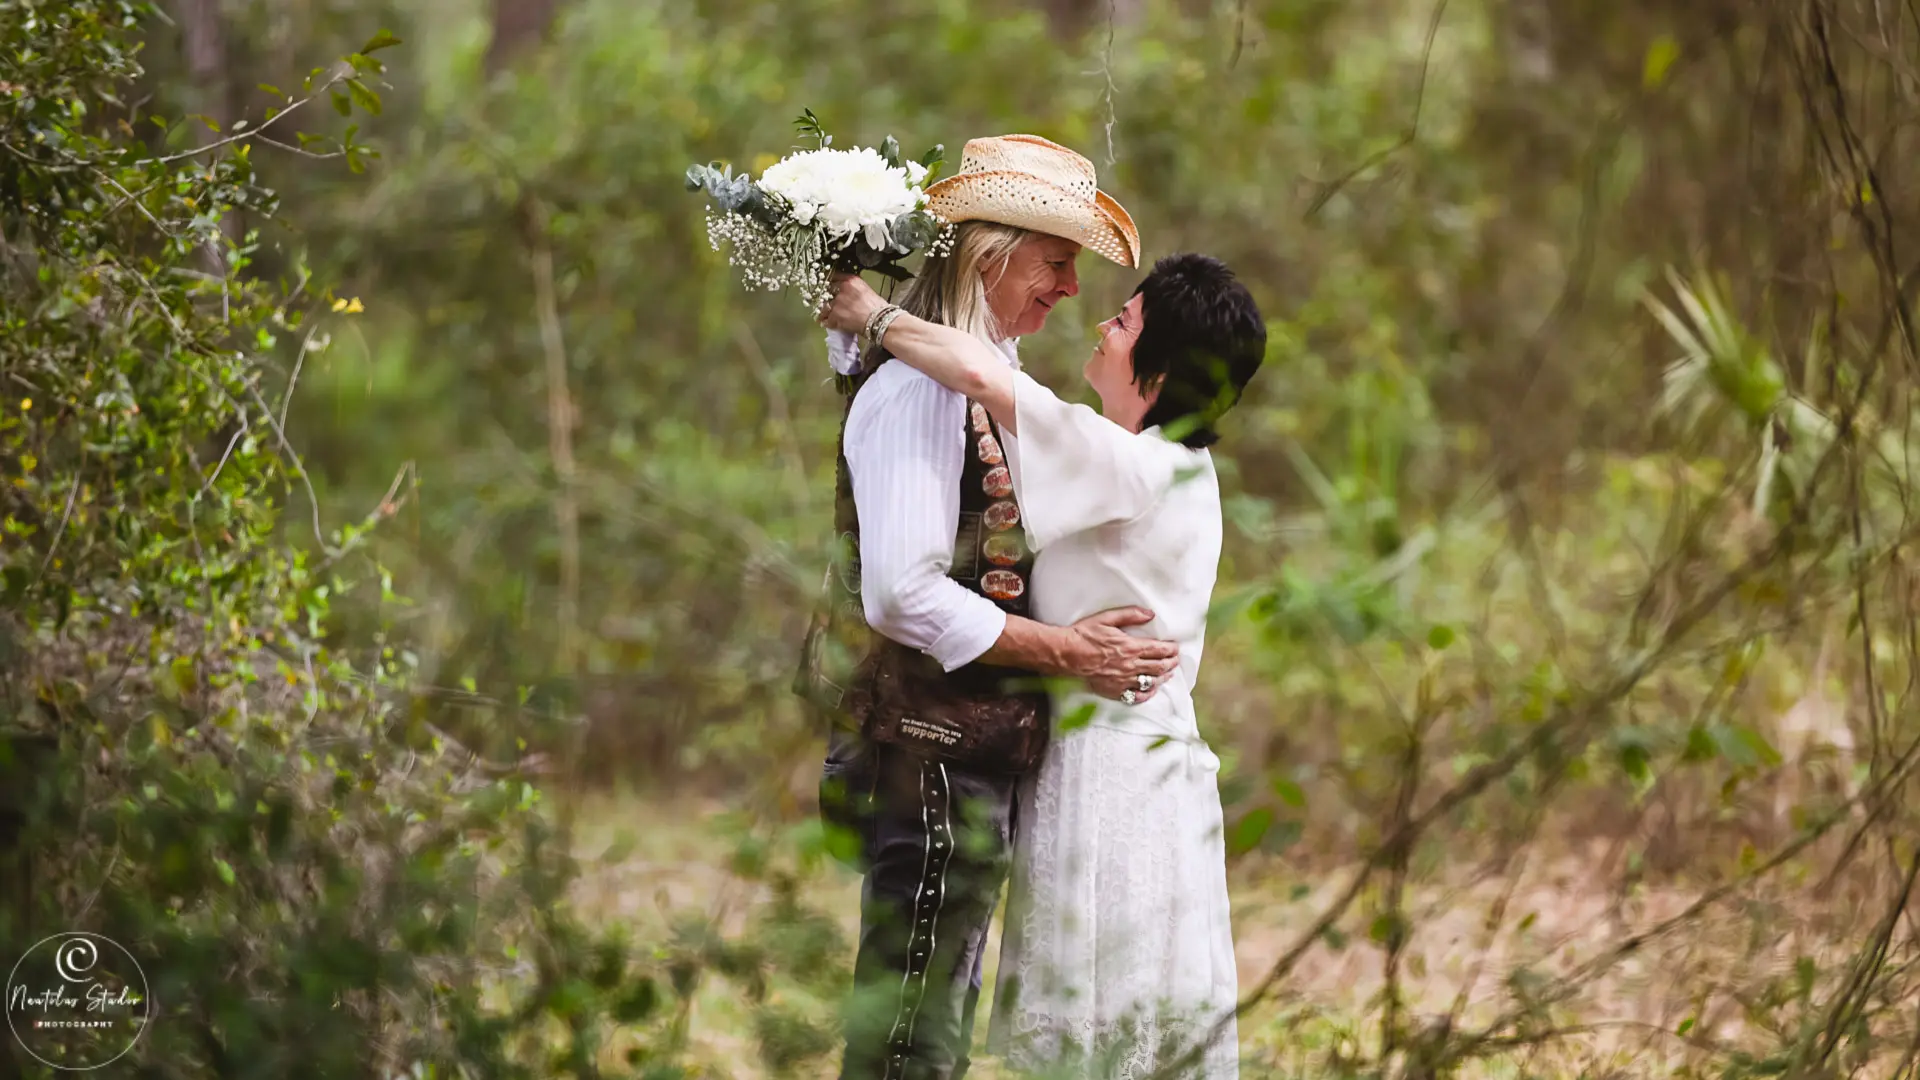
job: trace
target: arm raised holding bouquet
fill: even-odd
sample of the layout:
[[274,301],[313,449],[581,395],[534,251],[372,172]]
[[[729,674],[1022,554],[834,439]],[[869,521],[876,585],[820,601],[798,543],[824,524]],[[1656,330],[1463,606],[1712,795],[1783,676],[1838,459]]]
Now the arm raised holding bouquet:
[[1019,435],[1014,405],[1015,370],[1000,353],[973,335],[906,314],[904,310],[888,302],[857,276],[838,272],[833,278],[833,295],[819,315],[819,321],[830,330],[859,335],[878,344],[885,337],[885,349],[949,390],[980,404],[1011,435]]

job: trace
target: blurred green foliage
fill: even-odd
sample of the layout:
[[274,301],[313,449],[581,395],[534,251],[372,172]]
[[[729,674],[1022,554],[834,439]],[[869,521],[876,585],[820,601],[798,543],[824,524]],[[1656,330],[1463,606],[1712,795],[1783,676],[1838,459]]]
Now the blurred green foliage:
[[[160,123],[136,101],[142,4],[88,1],[0,6],[0,380],[4,381],[0,649],[0,952],[18,958],[39,937],[85,927],[128,947],[142,965],[155,1012],[134,1050],[112,1067],[143,1076],[598,1076],[615,1034],[635,1075],[673,1076],[693,984],[712,970],[742,982],[751,1001],[763,968],[792,950],[775,931],[635,949],[618,931],[582,925],[560,903],[576,871],[553,816],[521,767],[483,762],[438,729],[415,687],[413,654],[389,636],[385,612],[400,601],[367,541],[390,504],[351,524],[327,529],[284,428],[290,405],[273,361],[316,352],[323,314],[351,308],[294,261],[277,282],[257,262],[279,203],[253,164],[278,143],[352,167],[366,161],[352,127],[297,136],[327,101],[349,118],[378,111],[386,33],[294,86],[263,118],[229,126],[211,117]],[[64,1045],[36,1042],[32,1061],[7,1044],[8,1075],[44,1076],[104,1059],[79,1030]],[[334,632],[335,604],[349,596],[365,630],[352,639]]]

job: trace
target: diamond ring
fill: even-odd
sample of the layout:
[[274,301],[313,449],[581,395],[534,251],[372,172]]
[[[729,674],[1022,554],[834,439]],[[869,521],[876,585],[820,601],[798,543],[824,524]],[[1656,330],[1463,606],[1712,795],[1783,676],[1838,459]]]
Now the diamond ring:
[[1138,697],[1135,691],[1130,688],[1122,692],[1121,699],[1123,703],[1130,706],[1136,704]]
[[1154,685],[1154,681],[1153,677],[1146,674],[1141,674],[1136,677],[1136,684],[1139,691],[1144,694],[1152,689]]

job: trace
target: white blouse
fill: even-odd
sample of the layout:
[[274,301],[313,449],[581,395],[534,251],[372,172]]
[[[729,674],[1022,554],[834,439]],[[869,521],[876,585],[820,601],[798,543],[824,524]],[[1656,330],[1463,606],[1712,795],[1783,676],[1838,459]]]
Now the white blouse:
[[1175,642],[1180,648],[1179,664],[1155,697],[1135,708],[1082,697],[1074,705],[1097,702],[1096,724],[1146,725],[1173,739],[1195,739],[1193,699],[1222,542],[1221,510],[1218,483],[1210,453],[1166,440],[1157,425],[1135,435],[1083,405],[1068,404],[1026,374],[1018,373],[1015,388],[1017,441],[1009,440],[1007,454],[1029,542],[1037,554],[1032,579],[1032,612],[1039,621],[1061,626],[1110,608],[1137,604],[1154,612],[1155,619],[1128,632]]

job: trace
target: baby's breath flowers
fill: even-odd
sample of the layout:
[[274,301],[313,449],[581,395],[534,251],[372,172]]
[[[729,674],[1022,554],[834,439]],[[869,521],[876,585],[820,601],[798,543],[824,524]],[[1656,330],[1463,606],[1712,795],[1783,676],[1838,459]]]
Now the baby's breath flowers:
[[715,205],[707,214],[708,239],[715,251],[725,251],[748,289],[794,289],[811,312],[826,303],[833,273],[872,270],[900,281],[912,276],[898,263],[918,251],[940,256],[951,251],[954,229],[927,210],[925,188],[939,169],[943,147],[937,146],[918,161],[902,160],[897,142],[890,135],[879,148],[836,149],[809,109],[796,123],[803,135],[814,138],[817,148],[797,152],[770,165],[756,182],[725,167],[694,165],[686,173],[689,190],[705,190]]

